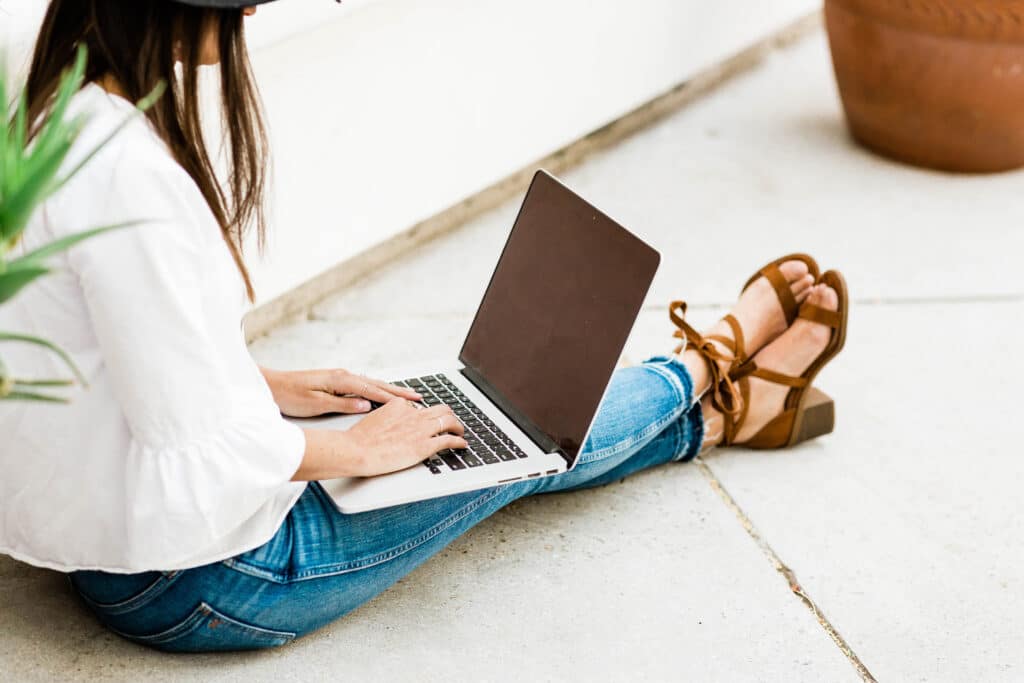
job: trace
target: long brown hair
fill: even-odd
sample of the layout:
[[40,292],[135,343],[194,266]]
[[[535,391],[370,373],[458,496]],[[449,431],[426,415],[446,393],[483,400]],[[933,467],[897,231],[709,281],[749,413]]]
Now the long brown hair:
[[[252,283],[241,253],[246,229],[255,227],[260,248],[264,243],[266,228],[264,200],[268,150],[260,100],[253,76],[245,42],[243,10],[222,10],[198,8],[166,0],[51,0],[37,41],[27,85],[30,121],[35,121],[49,105],[63,70],[73,63],[78,43],[87,46],[89,59],[86,83],[112,77],[131,101],[140,100],[163,80],[168,92],[145,114],[176,160],[195,181],[220,226],[224,238],[241,273],[250,299],[255,298]],[[199,79],[203,37],[210,31],[217,31],[220,54],[220,82],[223,125],[227,136],[225,148],[228,176],[225,184],[219,182],[204,136],[200,112]]]

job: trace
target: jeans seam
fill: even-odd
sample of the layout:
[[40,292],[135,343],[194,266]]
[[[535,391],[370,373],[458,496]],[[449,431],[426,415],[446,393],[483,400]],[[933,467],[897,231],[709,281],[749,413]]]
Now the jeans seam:
[[685,447],[680,446],[680,452],[674,462],[689,462],[698,456],[703,442],[705,430],[705,426],[702,413],[692,411],[683,417],[684,424],[689,423],[691,427],[690,440],[685,442]]
[[271,640],[284,644],[293,641],[297,636],[297,632],[270,629],[240,621],[222,613],[204,600],[179,624],[172,626],[161,632],[149,635],[137,635],[121,631],[112,627],[107,626],[115,634],[134,641],[153,646],[158,646],[183,637],[192,633],[201,626],[204,620],[211,617],[226,621],[241,629]]
[[672,448],[673,455],[671,461],[676,462],[682,452],[684,452],[683,445],[685,441],[685,434],[686,430],[684,425],[684,421],[688,417],[684,414],[681,418],[667,427],[665,429],[672,429],[674,441]]
[[179,571],[166,572],[139,593],[127,599],[114,603],[102,603],[94,600],[76,587],[76,591],[87,604],[109,616],[119,616],[137,610],[153,601],[169,589],[183,572]]
[[334,565],[325,565],[286,575],[257,567],[233,558],[223,561],[224,565],[236,571],[284,584],[328,577],[363,570],[392,560],[407,553],[437,536],[468,516],[475,510],[499,495],[504,487],[498,487],[486,491],[484,495],[480,496],[447,517],[440,523],[433,526],[412,539],[383,552],[360,559]]

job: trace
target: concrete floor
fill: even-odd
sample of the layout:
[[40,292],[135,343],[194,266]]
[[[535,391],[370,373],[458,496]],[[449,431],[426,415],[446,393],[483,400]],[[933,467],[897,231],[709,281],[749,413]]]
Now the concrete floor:
[[[1024,435],[1015,419],[1015,389],[1024,378],[1024,361],[1016,354],[1024,309],[1022,174],[958,177],[915,170],[874,157],[851,144],[844,133],[823,35],[776,55],[764,66],[572,173],[565,180],[663,251],[663,268],[626,352],[634,360],[667,350],[671,328],[663,309],[670,297],[687,297],[698,321],[711,322],[754,269],[770,258],[798,248],[845,272],[856,300],[847,351],[820,376],[819,385],[836,398],[839,422],[836,434],[785,453],[720,451],[699,464],[662,468],[601,490],[522,501],[490,519],[384,595],[328,629],[279,651],[251,655],[172,657],[147,652],[102,632],[72,598],[62,577],[0,559],[0,669],[5,680],[373,680],[580,680],[835,681],[848,680],[995,681],[1024,679],[1020,634],[1024,629],[1024,525],[1018,501],[1024,463],[1010,444]],[[455,355],[518,206],[509,204],[317,307],[313,319],[256,342],[252,351],[263,364],[277,367],[340,366],[369,371],[394,366],[398,355],[444,360]],[[427,277],[454,264],[462,275],[458,285],[443,285]]]

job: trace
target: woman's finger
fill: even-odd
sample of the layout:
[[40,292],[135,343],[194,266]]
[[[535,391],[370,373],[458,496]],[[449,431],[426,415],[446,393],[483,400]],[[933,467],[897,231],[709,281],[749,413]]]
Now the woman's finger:
[[370,402],[361,398],[344,397],[328,396],[325,402],[328,410],[324,412],[334,412],[346,414],[360,414],[369,412],[371,408]]
[[387,412],[392,412],[398,415],[414,414],[423,409],[419,405],[406,400],[395,397],[391,397],[388,401],[384,402],[383,407],[379,410]]
[[455,450],[459,450],[468,448],[468,444],[463,438],[449,434],[444,434],[433,438],[430,442],[431,454],[436,454],[444,450],[450,449]]
[[422,411],[421,417],[429,434],[434,434],[451,433],[461,436],[466,432],[464,426],[447,406],[435,406],[435,407]]
[[356,395],[382,404],[388,403],[397,397],[372,384],[368,383],[364,383],[351,392]]
[[427,418],[436,420],[437,417],[454,417],[454,412],[449,406],[441,404],[426,408],[421,411],[424,418],[427,419]]
[[347,387],[345,393],[350,393],[380,403],[386,403],[396,398],[401,398],[407,400],[419,400],[419,395],[414,392],[411,394],[399,394],[388,391],[385,387],[389,385],[385,383],[379,383],[368,378],[353,376],[347,383]]
[[367,382],[392,395],[411,400],[418,400],[422,397],[419,393],[412,389],[402,387],[379,380],[368,378],[364,378]]

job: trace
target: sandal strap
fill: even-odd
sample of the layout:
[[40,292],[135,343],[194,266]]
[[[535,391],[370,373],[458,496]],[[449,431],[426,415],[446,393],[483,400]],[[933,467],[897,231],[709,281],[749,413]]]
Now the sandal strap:
[[752,376],[773,383],[794,388],[804,388],[810,383],[806,377],[796,377],[767,369],[758,367],[755,363],[751,362],[745,365],[742,372],[736,374],[742,378]]
[[749,410],[750,384],[748,379],[744,377],[737,382],[740,390],[742,405],[741,410],[737,416],[729,414],[723,414],[723,432],[722,447],[729,447],[735,443],[740,430],[746,419]]
[[721,369],[721,363],[728,363],[731,369],[738,361],[734,354],[722,352],[711,338],[705,338],[685,320],[687,304],[681,301],[675,301],[670,304],[669,312],[670,318],[677,328],[673,336],[684,341],[674,350],[677,355],[688,349],[694,349],[706,363],[711,380],[712,403],[716,409],[725,414],[736,416],[743,410],[743,404],[741,394],[729,375],[729,371]]
[[732,356],[736,357],[736,349],[734,341],[728,337],[721,335],[707,335],[704,339],[717,342],[726,348]]
[[808,379],[804,377],[795,377],[763,368],[758,367],[755,362],[751,360],[743,364],[732,373],[732,379],[739,386],[741,399],[741,410],[736,414],[723,414],[723,435],[722,446],[727,447],[736,443],[737,436],[748,415],[750,400],[750,377],[757,377],[763,380],[790,387],[794,389],[802,389],[809,385]]
[[838,329],[842,323],[842,317],[838,311],[823,308],[809,302],[805,302],[800,309],[798,317],[827,326],[833,329]]
[[745,339],[741,325],[732,314],[728,314],[721,319],[730,326],[733,334],[732,338],[722,335],[713,334],[703,337],[703,339],[717,342],[726,348],[734,359],[730,366],[729,373],[747,361],[747,356],[745,349]]
[[793,324],[799,313],[800,307],[793,294],[790,284],[782,273],[778,266],[773,263],[766,266],[759,271],[760,275],[766,278],[775,291],[783,310],[786,320],[787,327]]
[[731,344],[727,345],[733,352],[736,359],[736,366],[745,363],[747,359],[745,339],[742,327],[737,319],[731,313],[726,315],[721,319],[728,324],[731,329],[733,336],[733,340]]

